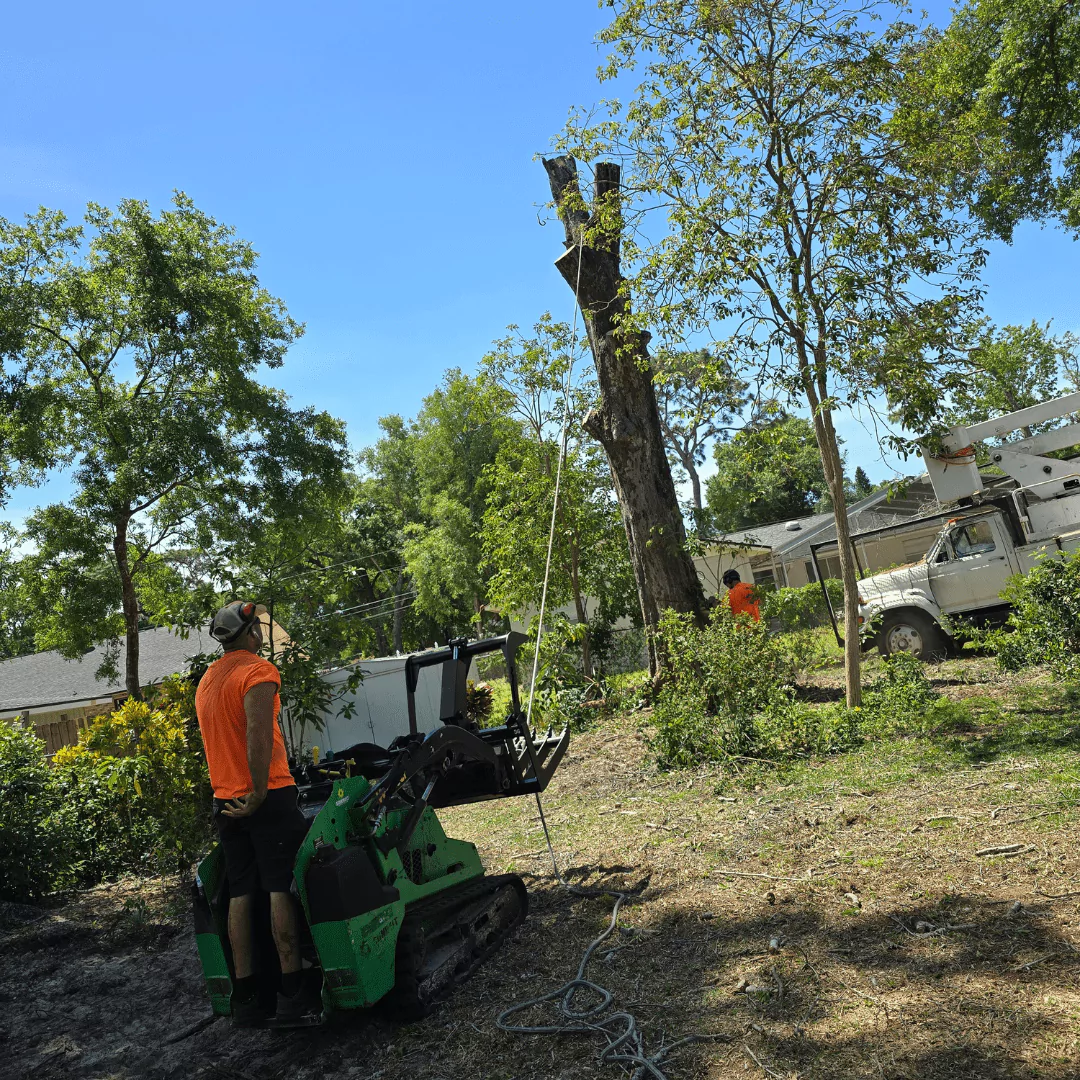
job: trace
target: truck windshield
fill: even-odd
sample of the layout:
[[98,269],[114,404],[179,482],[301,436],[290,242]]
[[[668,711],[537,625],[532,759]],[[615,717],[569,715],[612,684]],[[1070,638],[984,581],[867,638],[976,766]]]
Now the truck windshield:
[[954,530],[952,534],[952,540],[956,556],[962,558],[995,551],[996,546],[992,530],[989,522],[983,521],[968,524]]

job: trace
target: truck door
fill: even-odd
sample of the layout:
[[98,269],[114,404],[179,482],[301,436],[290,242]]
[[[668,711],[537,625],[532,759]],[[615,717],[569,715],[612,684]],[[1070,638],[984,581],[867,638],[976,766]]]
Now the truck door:
[[939,550],[948,556],[931,567],[931,585],[935,598],[943,610],[953,613],[997,607],[1003,604],[999,596],[1009,577],[1016,572],[1008,555],[1012,547],[1005,534],[1003,524],[996,515],[955,523],[948,532]]

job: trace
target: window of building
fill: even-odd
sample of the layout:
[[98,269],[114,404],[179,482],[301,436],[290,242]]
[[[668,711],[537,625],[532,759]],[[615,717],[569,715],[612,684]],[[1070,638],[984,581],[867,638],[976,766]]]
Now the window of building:
[[[828,579],[841,579],[841,573],[839,555],[817,555],[817,563],[822,576]],[[814,560],[806,560],[806,570],[808,581],[812,582],[818,580],[814,565]]]

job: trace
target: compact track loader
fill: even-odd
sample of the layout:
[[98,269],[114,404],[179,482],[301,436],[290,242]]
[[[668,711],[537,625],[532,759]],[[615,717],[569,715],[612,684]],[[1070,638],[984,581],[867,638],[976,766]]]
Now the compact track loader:
[[[533,794],[544,789],[568,746],[569,731],[539,735],[530,730],[520,705],[514,659],[525,636],[515,633],[481,641],[456,640],[445,648],[410,656],[404,667],[410,729],[385,748],[363,742],[296,772],[300,805],[311,824],[295,860],[293,889],[307,922],[304,946],[310,978],[321,982],[322,1019],[384,1001],[395,1011],[413,1017],[424,1014],[489,955],[526,916],[528,899],[523,882],[516,875],[487,876],[473,844],[446,837],[433,809],[479,801]],[[227,929],[229,897],[222,853],[216,846],[199,865],[193,895],[197,947],[214,1014],[229,1015],[233,973]],[[499,727],[480,728],[465,717],[466,677],[473,656],[502,651],[513,698],[510,713]],[[270,1012],[281,976],[269,928],[269,897],[256,907],[256,971]],[[421,668],[443,665],[442,724],[428,734],[417,730],[415,695]]]

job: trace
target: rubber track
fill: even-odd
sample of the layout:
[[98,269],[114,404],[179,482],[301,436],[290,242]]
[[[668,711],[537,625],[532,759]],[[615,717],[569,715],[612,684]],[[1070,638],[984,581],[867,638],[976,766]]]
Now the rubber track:
[[[396,1010],[411,1016],[423,1015],[469,977],[482,962],[496,951],[514,929],[523,922],[527,913],[528,895],[522,880],[514,874],[475,879],[410,906],[400,931],[397,961],[398,981],[389,1003]],[[472,928],[488,912],[496,912],[495,939],[481,946]],[[427,955],[429,945],[434,946],[439,961],[435,967],[430,967],[433,958]]]

